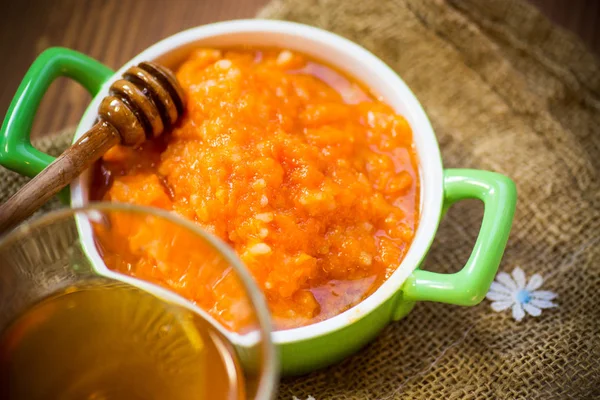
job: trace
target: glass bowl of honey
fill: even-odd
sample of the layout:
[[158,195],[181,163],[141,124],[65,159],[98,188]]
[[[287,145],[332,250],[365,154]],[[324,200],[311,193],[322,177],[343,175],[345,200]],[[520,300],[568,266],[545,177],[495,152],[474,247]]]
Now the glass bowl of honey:
[[[243,264],[228,246],[194,224],[166,211],[133,205],[96,203],[84,208],[59,210],[19,227],[0,240],[0,398],[9,400],[64,399],[114,400],[119,399],[272,399],[275,394],[279,372],[276,350],[271,340],[271,325],[265,299]],[[193,303],[166,288],[175,285],[201,299]],[[177,268],[181,273],[180,282],[170,282],[167,274],[160,273]],[[94,243],[82,239],[84,229],[92,229]],[[154,284],[139,279],[152,270]],[[186,278],[192,274],[197,285],[189,286]],[[130,240],[114,241],[119,236]]]

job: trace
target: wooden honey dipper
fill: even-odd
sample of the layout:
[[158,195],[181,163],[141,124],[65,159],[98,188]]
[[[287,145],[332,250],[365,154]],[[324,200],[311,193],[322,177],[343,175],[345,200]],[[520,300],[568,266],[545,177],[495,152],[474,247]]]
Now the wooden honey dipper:
[[113,83],[110,88],[110,95],[103,99],[98,110],[99,115],[98,122],[75,143],[39,174],[30,181],[0,207],[0,233],[6,231],[30,216],[48,200],[71,182],[112,147],[117,144],[129,146],[138,146],[146,140],[159,136],[169,129],[182,116],[184,109],[183,92],[172,72],[164,67],[150,62],[143,62],[136,66],[131,67],[123,74],[123,78]]

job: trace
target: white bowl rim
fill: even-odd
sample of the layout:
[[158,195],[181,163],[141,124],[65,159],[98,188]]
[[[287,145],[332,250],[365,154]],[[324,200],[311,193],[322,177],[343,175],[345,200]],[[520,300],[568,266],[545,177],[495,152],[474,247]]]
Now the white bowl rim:
[[[419,159],[419,169],[421,205],[418,227],[414,239],[401,264],[379,288],[360,303],[340,314],[326,320],[306,326],[273,332],[273,341],[279,345],[303,341],[330,334],[356,322],[369,314],[401,290],[403,283],[419,265],[427,252],[435,236],[441,215],[443,198],[443,173],[441,155],[433,129],[425,112],[416,97],[400,77],[393,70],[377,57],[356,43],[330,32],[317,28],[293,22],[255,19],[219,22],[189,29],[166,38],[147,48],[121,67],[103,86],[87,108],[77,128],[74,139],[78,138],[92,126],[96,117],[99,103],[108,93],[108,87],[129,67],[143,61],[153,60],[182,46],[201,40],[206,40],[230,34],[253,33],[272,35],[285,35],[301,41],[308,41],[321,46],[333,48],[351,57],[364,68],[383,82],[393,91],[398,100],[382,95],[384,101],[394,107],[393,103],[400,102],[407,108],[409,120],[413,131]],[[85,184],[87,178],[84,174],[71,185],[71,204],[75,207],[81,207],[88,203],[88,189]],[[332,61],[331,64],[342,70],[348,69]],[[93,245],[92,238],[88,238],[88,251]],[[98,266],[99,270],[108,269],[104,266]]]

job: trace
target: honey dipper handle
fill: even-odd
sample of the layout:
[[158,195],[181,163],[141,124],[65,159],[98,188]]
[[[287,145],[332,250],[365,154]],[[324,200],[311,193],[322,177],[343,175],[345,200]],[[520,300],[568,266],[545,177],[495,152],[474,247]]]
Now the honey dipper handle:
[[109,149],[121,141],[118,131],[110,123],[101,120],[45,169],[25,185],[12,197],[0,206],[0,233],[3,233],[26,219],[63,188],[71,182]]

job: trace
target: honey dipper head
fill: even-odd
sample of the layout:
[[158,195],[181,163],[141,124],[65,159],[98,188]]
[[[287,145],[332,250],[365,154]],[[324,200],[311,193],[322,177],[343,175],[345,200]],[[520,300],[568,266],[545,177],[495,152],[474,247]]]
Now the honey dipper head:
[[113,83],[109,91],[110,95],[103,99],[99,108],[99,117],[114,126],[118,130],[124,145],[135,146],[162,134],[172,126],[182,116],[184,109],[183,92],[172,72],[166,68],[152,62],[144,62],[130,68],[123,74],[123,78]]

